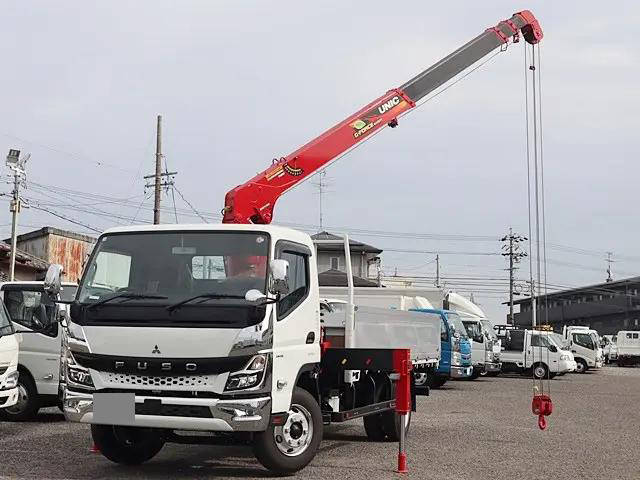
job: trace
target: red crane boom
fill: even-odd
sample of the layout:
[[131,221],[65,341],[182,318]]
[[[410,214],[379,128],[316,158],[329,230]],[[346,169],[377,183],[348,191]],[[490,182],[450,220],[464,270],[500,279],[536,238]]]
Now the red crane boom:
[[280,196],[357,144],[386,125],[397,127],[397,117],[415,106],[419,100],[497,48],[508,43],[511,38],[517,43],[520,32],[528,43],[535,44],[542,40],[543,34],[536,17],[529,11],[525,10],[489,29],[407,82],[400,87],[389,91],[360,110],[292,153],[273,162],[271,166],[245,183],[234,188],[226,194],[223,212],[223,223],[242,223],[269,224],[272,220],[275,203]]

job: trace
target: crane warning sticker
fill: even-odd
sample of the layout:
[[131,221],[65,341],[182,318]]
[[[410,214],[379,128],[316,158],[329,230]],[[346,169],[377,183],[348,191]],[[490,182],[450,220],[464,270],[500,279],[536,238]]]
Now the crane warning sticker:
[[400,107],[404,107],[408,104],[401,96],[395,95],[390,99],[376,106],[360,118],[350,124],[350,126],[356,131],[352,134],[354,138],[358,138],[365,134],[383,121],[382,115],[383,115]]
[[270,170],[266,172],[265,176],[267,181],[271,181],[275,178],[283,177],[286,173],[292,176],[299,176],[303,174],[304,170],[299,167],[295,167],[289,164],[285,163],[281,163],[276,165]]

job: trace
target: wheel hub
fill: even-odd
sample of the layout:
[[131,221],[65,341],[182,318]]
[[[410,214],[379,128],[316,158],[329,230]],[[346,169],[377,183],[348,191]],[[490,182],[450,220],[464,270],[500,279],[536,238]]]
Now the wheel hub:
[[299,405],[293,405],[289,411],[287,420],[284,425],[274,428],[274,437],[277,447],[284,455],[293,457],[302,454],[310,444],[313,437],[313,425],[310,413],[303,407]]
[[22,384],[18,384],[18,399],[16,404],[10,407],[6,408],[6,411],[10,414],[16,415],[21,413],[26,409],[29,399],[28,392]]

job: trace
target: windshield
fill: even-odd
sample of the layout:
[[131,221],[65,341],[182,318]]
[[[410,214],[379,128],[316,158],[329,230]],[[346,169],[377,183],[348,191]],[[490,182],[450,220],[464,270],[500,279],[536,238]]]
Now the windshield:
[[[265,294],[266,287],[269,238],[267,234],[252,232],[211,231],[207,232],[145,232],[107,235],[100,238],[85,270],[77,297],[82,304],[94,303],[122,292],[156,296],[155,300],[142,298],[128,302],[123,302],[123,306],[132,303],[150,303],[167,305],[200,294],[219,294],[223,296],[244,298],[247,291],[255,288]],[[105,308],[120,305],[119,300],[106,304]],[[228,299],[219,299],[212,302],[229,302]]]
[[468,336],[474,339],[482,336],[482,331],[480,323],[478,321],[474,321],[470,320],[471,321],[463,321],[463,323],[466,328],[466,329]]
[[13,328],[10,319],[9,315],[3,302],[0,299],[0,336],[9,335],[13,333]]
[[70,301],[74,299],[78,286],[76,285],[62,285],[62,288],[59,295],[60,300],[66,301]]
[[462,338],[468,338],[467,331],[461,319],[457,314],[453,313],[448,313],[447,315],[448,321],[451,327],[455,332],[459,333]]
[[494,329],[490,321],[488,320],[481,320],[481,324],[483,328],[483,330],[486,336],[490,339],[494,341],[498,341],[498,338]]

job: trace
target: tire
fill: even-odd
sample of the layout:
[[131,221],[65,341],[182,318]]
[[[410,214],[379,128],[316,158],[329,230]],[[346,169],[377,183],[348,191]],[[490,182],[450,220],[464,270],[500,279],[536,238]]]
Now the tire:
[[543,379],[547,378],[548,373],[548,369],[547,366],[541,363],[538,363],[532,367],[533,371],[533,376],[537,379]]
[[497,377],[499,376],[501,372],[499,371],[497,372],[487,372],[486,376],[487,375],[489,377]]
[[575,372],[578,373],[584,374],[587,370],[588,367],[586,363],[583,359],[576,359],[576,364],[577,364]]
[[480,370],[479,368],[474,367],[472,371],[472,373],[470,377],[468,377],[468,380],[475,380],[481,376],[484,370],[485,369]]
[[18,383],[19,394],[18,403],[14,406],[5,408],[0,410],[0,418],[7,421],[26,421],[35,418],[40,408],[40,404],[36,387],[29,375],[20,372]]
[[157,429],[136,427],[129,427],[105,425],[94,425],[91,426],[91,432],[94,443],[103,456],[115,463],[126,465],[138,465],[151,459],[160,452],[165,442],[161,431]]
[[[323,423],[321,410],[315,398],[308,392],[296,386],[293,392],[291,405],[287,422],[284,426],[277,426],[269,425],[266,430],[255,434],[253,449],[256,457],[261,464],[269,470],[278,474],[291,474],[304,468],[315,456],[323,435]],[[303,445],[294,445],[293,442],[304,442]]]
[[438,389],[442,387],[447,381],[448,379],[445,377],[434,375],[432,375],[428,377],[429,387],[433,389]]
[[[401,434],[401,420],[403,416],[396,413],[394,409],[383,413],[383,429],[386,435],[385,440],[392,442],[398,442]],[[405,438],[409,437],[411,421],[411,410],[404,416],[406,425],[405,434]]]

